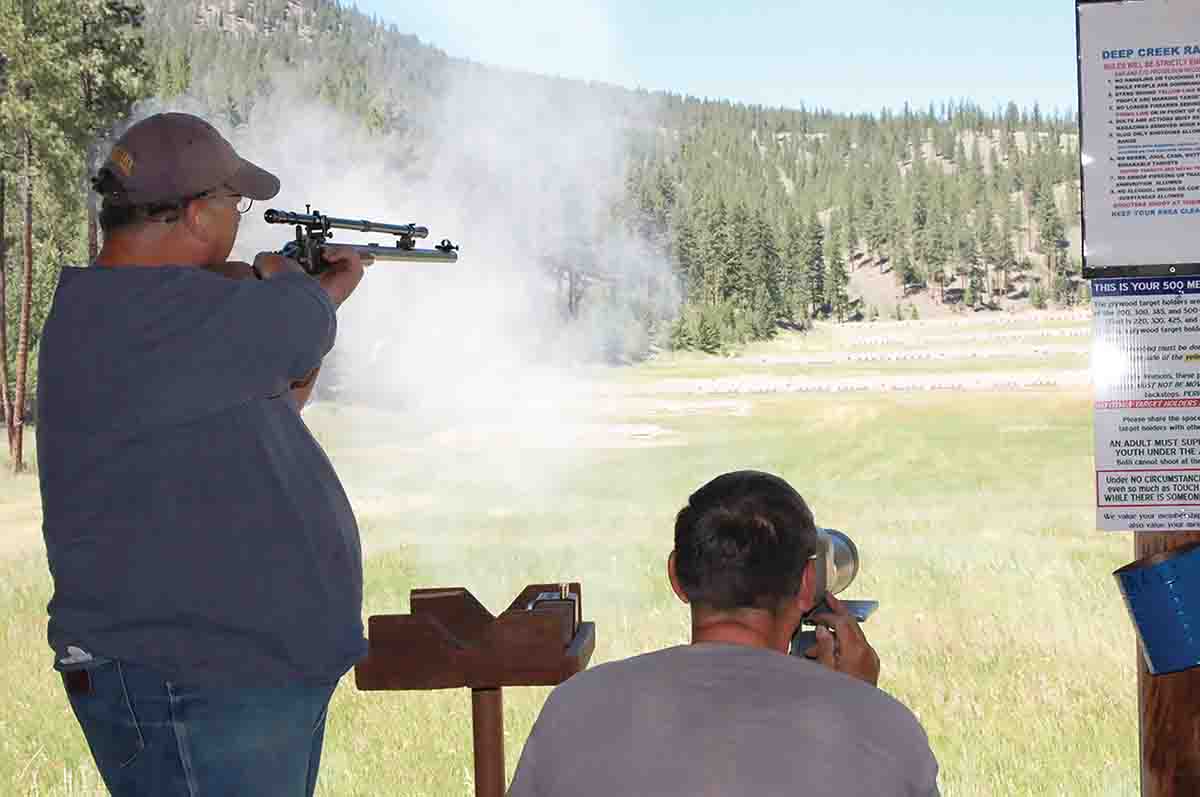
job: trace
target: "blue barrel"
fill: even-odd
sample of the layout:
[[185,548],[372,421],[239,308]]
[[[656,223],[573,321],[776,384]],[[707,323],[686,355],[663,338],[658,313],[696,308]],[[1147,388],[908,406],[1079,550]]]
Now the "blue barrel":
[[1200,543],[1193,543],[1178,549],[1145,557],[1113,572],[1137,632],[1149,672],[1154,675],[1177,672],[1200,665]]

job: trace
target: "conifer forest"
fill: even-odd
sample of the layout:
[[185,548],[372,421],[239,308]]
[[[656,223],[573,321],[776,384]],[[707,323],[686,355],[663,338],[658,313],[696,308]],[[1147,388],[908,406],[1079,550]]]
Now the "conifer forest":
[[[854,291],[856,275],[888,276],[901,296],[925,296],[958,312],[986,312],[1004,302],[1040,307],[1073,305],[1088,300],[1078,275],[1079,167],[1076,111],[1048,113],[1035,106],[984,108],[961,98],[914,108],[897,96],[895,105],[871,114],[840,114],[817,108],[774,108],[517,73],[510,79],[535,85],[566,107],[579,103],[619,118],[625,136],[624,189],[611,204],[609,220],[669,264],[670,285],[650,286],[675,301],[635,307],[632,316],[647,332],[644,356],[657,347],[721,352],[785,328],[804,329],[816,321],[856,323],[915,315],[916,304],[874,302]],[[86,264],[99,239],[88,180],[111,141],[111,133],[145,99],[187,96],[223,127],[237,129],[259,103],[287,85],[339,112],[389,148],[419,153],[432,134],[427,116],[459,75],[488,68],[456,58],[381,20],[327,0],[0,0],[0,390],[11,446],[20,447],[21,417],[32,412],[38,332],[60,267]],[[586,241],[567,257],[561,252],[531,252],[531,261],[554,263],[571,274],[569,322],[588,284],[607,284],[601,241]]]

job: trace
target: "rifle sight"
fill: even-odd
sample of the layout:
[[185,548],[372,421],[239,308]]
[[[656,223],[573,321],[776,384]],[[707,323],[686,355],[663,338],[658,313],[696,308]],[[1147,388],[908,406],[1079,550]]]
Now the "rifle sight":
[[352,219],[327,216],[307,206],[304,214],[274,209],[265,210],[264,219],[268,224],[287,224],[295,226],[296,239],[285,244],[281,254],[297,260],[309,275],[321,274],[328,267],[320,256],[323,249],[333,237],[333,229],[341,229],[396,236],[397,240],[394,246],[385,246],[377,243],[363,244],[337,244],[357,251],[366,267],[378,260],[395,261],[456,263],[458,246],[445,239],[430,249],[418,249],[415,245],[416,240],[428,237],[428,227],[412,224],[393,224],[376,222],[364,219]]

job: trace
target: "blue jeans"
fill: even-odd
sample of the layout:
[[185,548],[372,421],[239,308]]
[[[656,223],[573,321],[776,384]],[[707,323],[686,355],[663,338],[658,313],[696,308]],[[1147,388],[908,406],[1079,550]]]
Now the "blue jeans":
[[86,676],[76,671],[65,672],[68,697],[86,738],[99,772],[113,797],[199,797],[218,796],[311,797],[315,789],[323,741],[327,707],[337,683],[266,688],[198,688],[171,682],[150,670],[117,660],[97,659],[85,665]]

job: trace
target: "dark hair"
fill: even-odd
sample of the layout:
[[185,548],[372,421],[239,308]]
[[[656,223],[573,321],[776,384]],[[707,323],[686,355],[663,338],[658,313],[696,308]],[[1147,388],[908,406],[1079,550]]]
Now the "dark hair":
[[91,182],[94,190],[104,197],[98,218],[100,229],[107,234],[124,227],[130,227],[151,219],[162,222],[176,221],[176,218],[164,217],[163,214],[180,210],[183,203],[175,201],[138,205],[129,203],[123,186],[111,170],[106,167],[101,169]]
[[172,212],[177,213],[181,210],[178,202],[149,205],[124,205],[111,202],[106,198],[101,207],[98,218],[100,228],[106,235],[122,228],[132,227],[141,223],[152,220],[163,223],[178,221],[178,216],[173,217],[165,215]]
[[781,600],[799,593],[804,566],[816,549],[816,529],[812,513],[800,495],[782,478],[758,471],[739,471],[718,476],[691,495],[687,505],[678,512],[675,525],[675,564],[677,577],[689,601],[714,609],[757,608],[773,610]]

